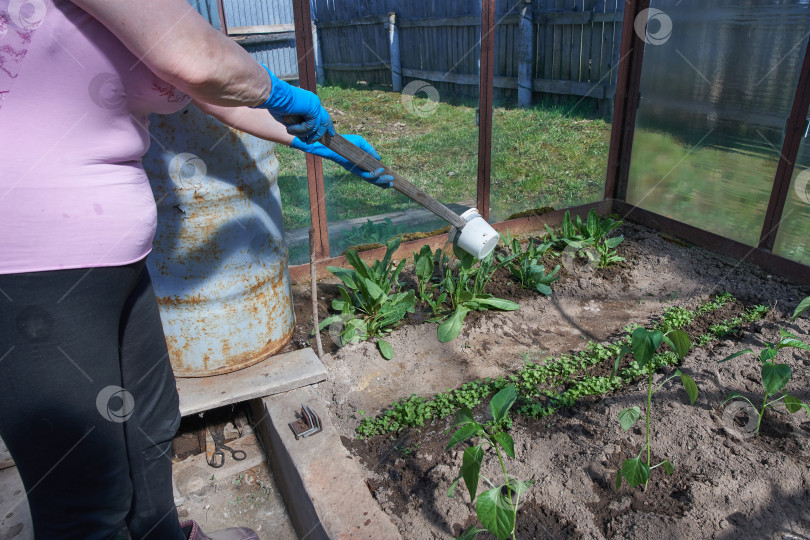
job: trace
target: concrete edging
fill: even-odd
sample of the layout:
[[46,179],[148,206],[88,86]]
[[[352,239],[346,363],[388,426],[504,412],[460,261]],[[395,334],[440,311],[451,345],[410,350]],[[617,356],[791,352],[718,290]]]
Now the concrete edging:
[[[380,539],[393,540],[401,538],[398,530],[372,497],[362,475],[360,468],[340,441],[339,436],[331,421],[325,404],[305,387],[287,393],[251,400],[251,408],[261,439],[269,453],[274,476],[284,496],[289,514],[299,537],[306,540],[325,539]],[[302,403],[308,405],[320,416],[323,428],[321,433],[297,440],[288,424],[299,416]]]

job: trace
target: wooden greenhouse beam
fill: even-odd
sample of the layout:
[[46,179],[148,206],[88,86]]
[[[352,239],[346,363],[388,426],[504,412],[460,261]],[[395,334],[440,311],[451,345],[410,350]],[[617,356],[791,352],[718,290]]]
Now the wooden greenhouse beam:
[[489,221],[491,158],[492,124],[493,108],[494,52],[495,0],[482,0],[481,26],[479,106],[479,133],[477,187],[477,209],[479,213],[485,220]]
[[228,35],[228,29],[224,7],[223,0],[217,0],[217,4],[218,14],[220,22],[220,29],[223,34]]
[[[310,154],[305,154],[306,160],[311,218],[311,224],[315,231],[315,251],[318,259],[329,258],[329,246],[323,172],[321,159]],[[293,0],[293,8],[296,45],[300,86],[309,91],[316,92],[316,76],[310,6],[308,0]]]
[[804,137],[810,106],[810,42],[805,47],[805,53],[802,67],[790,115],[786,124],[784,140],[764,221],[759,243],[760,249],[773,250],[775,241],[790,187],[797,157],[801,143]]
[[639,101],[641,72],[643,60],[644,42],[634,29],[635,20],[641,12],[649,7],[650,0],[629,0],[626,4],[622,26],[622,35],[615,97],[605,189],[605,199],[625,199],[637,110]]

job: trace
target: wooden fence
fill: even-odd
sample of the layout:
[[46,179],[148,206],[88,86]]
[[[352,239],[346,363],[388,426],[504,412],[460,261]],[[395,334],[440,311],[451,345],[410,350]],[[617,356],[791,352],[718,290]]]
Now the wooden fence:
[[[451,96],[476,97],[478,92],[480,47],[480,3],[415,0],[399,3],[388,0],[369,0],[354,2],[335,2],[331,0],[312,0],[317,42],[316,62],[326,81],[349,84],[361,81],[390,87],[397,92],[409,81],[419,79],[431,82],[443,98]],[[614,96],[624,2],[616,0],[502,0],[497,3],[495,38],[495,78],[496,98],[516,101],[522,106],[543,98],[559,101],[562,96],[594,98],[606,106]]]

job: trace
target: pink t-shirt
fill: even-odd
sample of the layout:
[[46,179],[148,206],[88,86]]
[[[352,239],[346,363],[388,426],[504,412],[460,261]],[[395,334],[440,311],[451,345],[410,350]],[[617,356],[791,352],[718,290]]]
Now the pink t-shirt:
[[150,252],[156,224],[156,206],[141,160],[149,145],[147,114],[175,112],[190,101],[189,97],[157,77],[99,22],[67,0],[0,0],[0,274],[9,273],[121,265],[139,260]]

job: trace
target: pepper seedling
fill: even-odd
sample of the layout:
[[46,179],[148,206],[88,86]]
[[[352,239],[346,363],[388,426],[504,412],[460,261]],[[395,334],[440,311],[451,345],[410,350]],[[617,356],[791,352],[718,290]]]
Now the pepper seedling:
[[[511,477],[507,473],[502,453],[514,459],[514,442],[511,436],[503,429],[503,425],[509,421],[509,411],[517,398],[517,392],[514,385],[509,385],[500,390],[490,401],[490,409],[494,420],[483,425],[475,421],[471,410],[465,406],[457,413],[453,426],[459,428],[451,438],[447,446],[448,450],[454,446],[473,437],[480,439],[479,444],[464,449],[460,473],[448,490],[448,497],[454,498],[457,484],[463,478],[473,503],[475,501],[480,477],[484,479],[492,488],[477,496],[476,509],[478,519],[486,529],[479,529],[472,525],[457,540],[472,540],[481,532],[488,531],[499,539],[515,538],[516,516],[521,496],[533,485],[534,481],[521,481]],[[481,475],[480,471],[485,452],[485,443],[489,451],[495,450],[504,476],[504,483],[498,487]]]
[[[774,362],[779,351],[784,348],[795,348],[810,351],[810,346],[801,341],[798,337],[780,328],[780,340],[776,343],[766,342],[766,347],[762,349],[758,357],[761,363],[761,379],[765,394],[762,404],[758,412],[757,424],[754,437],[758,437],[762,418],[767,408],[776,406],[781,400],[791,414],[804,409],[810,418],[810,406],[792,395],[785,393],[776,399],[768,400],[782,390],[789,383],[791,376],[791,369],[789,365]],[[753,349],[749,348],[730,355],[718,363],[722,363],[747,354],[754,354]],[[730,401],[737,398],[745,400],[756,410],[756,406],[746,397],[736,392],[730,395],[721,405],[721,407]]]
[[[679,377],[687,393],[692,406],[698,397],[698,388],[693,379],[678,370],[654,387],[653,382],[653,374],[655,370],[654,356],[662,343],[666,343],[675,353],[678,358],[682,360],[691,348],[691,343],[687,334],[680,330],[672,330],[666,333],[656,330],[648,330],[644,328],[636,328],[631,335],[630,347],[623,345],[614,365],[614,374],[618,369],[619,363],[625,355],[632,352],[636,362],[642,370],[646,369],[648,376],[648,386],[646,408],[646,436],[645,443],[637,457],[623,461],[622,468],[617,472],[616,483],[617,491],[621,486],[623,477],[633,487],[643,484],[645,492],[652,470],[662,466],[667,475],[674,473],[674,466],[667,458],[655,465],[651,465],[651,419],[652,395],[674,377]],[[618,417],[622,429],[628,431],[641,416],[641,410],[637,405],[620,411]],[[646,448],[646,461],[641,457]]]
[[807,297],[799,303],[792,316],[790,321],[794,321],[797,319],[806,311],[810,308],[810,297]]

